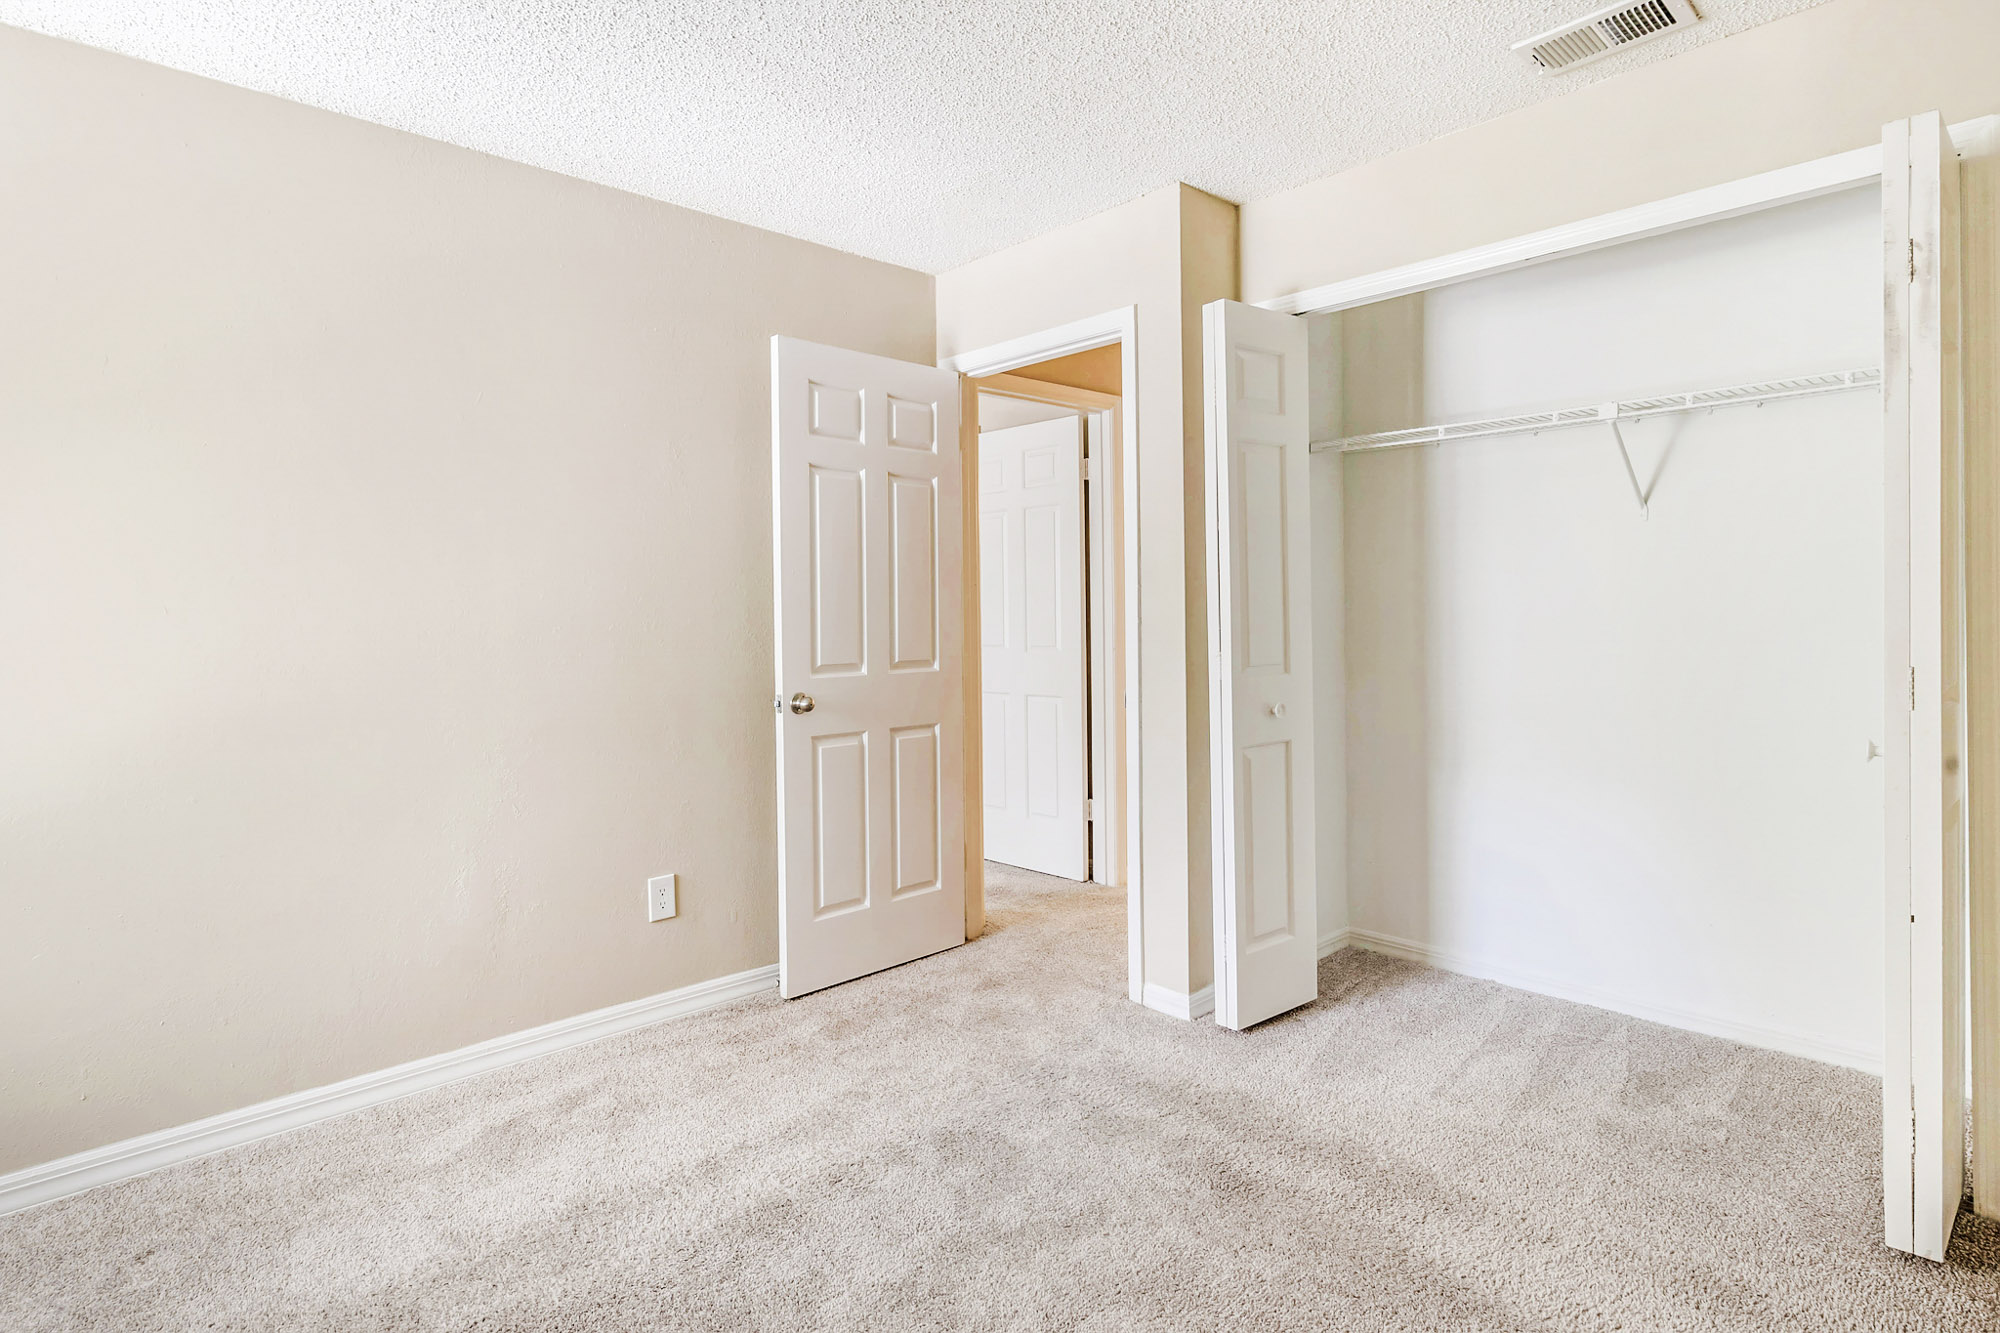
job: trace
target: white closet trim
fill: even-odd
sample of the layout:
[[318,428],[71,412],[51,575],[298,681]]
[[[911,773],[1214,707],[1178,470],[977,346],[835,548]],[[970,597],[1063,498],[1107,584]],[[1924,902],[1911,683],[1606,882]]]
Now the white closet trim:
[[[1260,301],[1257,306],[1290,314],[1311,314],[1348,309],[1459,282],[1829,194],[1877,179],[1881,173],[1881,145],[1873,145],[1493,243]],[[1977,154],[2000,139],[2000,116],[1988,116],[1948,127],[1953,140],[1962,152]]]
[[1448,971],[1674,1028],[1854,1069],[1880,1078],[1884,1059],[1879,1049],[1850,1046],[1779,1027],[1750,1024],[1639,998],[1623,991],[1578,984],[1474,954],[1374,931],[1352,930],[1347,943],[1358,949],[1436,967]]
[[1656,416],[1748,405],[1880,387],[1882,375],[1880,368],[1864,368],[1755,383],[1711,388],[1505,417],[1481,419],[1368,434],[1313,442],[1312,451],[1362,452],[1540,432],[1545,430],[1643,419]]

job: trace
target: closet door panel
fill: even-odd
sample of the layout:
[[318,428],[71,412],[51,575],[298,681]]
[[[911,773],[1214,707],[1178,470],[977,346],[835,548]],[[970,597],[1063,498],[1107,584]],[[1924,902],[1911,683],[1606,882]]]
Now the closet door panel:
[[1312,1001],[1317,995],[1317,933],[1314,808],[1312,602],[1306,335],[1303,320],[1231,302],[1217,302],[1204,309],[1208,421],[1207,484],[1212,821],[1216,1022],[1239,1030]]
[[1895,1248],[1937,1260],[1944,1259],[1961,1198],[1964,1131],[1964,920],[1966,896],[1963,822],[1961,532],[1959,385],[1958,161],[1939,117],[1933,113],[1886,126],[1883,147],[1886,637],[1888,798],[1886,810],[1884,1156],[1885,1239]]

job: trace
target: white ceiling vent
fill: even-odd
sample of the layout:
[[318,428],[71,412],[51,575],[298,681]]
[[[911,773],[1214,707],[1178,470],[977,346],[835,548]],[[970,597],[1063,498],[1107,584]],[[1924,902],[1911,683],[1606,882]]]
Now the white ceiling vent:
[[1700,19],[1688,0],[1636,0],[1604,8],[1566,25],[1518,43],[1513,48],[1545,73],[1553,74],[1604,56],[1615,50],[1692,26]]

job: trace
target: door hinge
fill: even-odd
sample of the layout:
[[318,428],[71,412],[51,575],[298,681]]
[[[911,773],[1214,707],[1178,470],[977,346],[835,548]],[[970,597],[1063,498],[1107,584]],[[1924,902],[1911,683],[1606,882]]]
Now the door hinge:
[[1084,812],[1086,820],[1090,820],[1095,818],[1094,798],[1086,798],[1084,804],[1085,808]]
[[1095,459],[1090,457],[1085,457],[1083,461],[1083,479],[1087,482],[1093,482],[1097,481]]
[[1909,278],[1913,283],[1917,277],[1917,259],[1916,255],[1917,243],[1913,237],[1908,241],[1908,262]]
[[1916,708],[1916,679],[1914,665],[1909,669],[1909,706],[1913,712]]

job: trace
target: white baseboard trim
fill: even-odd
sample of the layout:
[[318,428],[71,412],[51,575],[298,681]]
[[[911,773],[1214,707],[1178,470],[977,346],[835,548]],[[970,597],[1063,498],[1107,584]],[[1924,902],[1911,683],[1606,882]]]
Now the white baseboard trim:
[[[1210,1015],[1214,1010],[1214,989],[1212,983],[1188,996],[1153,983],[1148,983],[1141,989],[1140,1002],[1146,1007],[1179,1019],[1190,1021]],[[1323,959],[1349,945],[1351,932],[1345,927],[1321,938],[1318,945],[1318,957]]]
[[1697,1012],[1640,1000],[1590,986],[1571,983],[1534,972],[1373,931],[1349,930],[1349,943],[1358,948],[1433,966],[1448,971],[1489,980],[1518,989],[1600,1008],[1632,1017],[1853,1069],[1879,1077],[1883,1068],[1883,1054],[1780,1029],[1754,1026]]
[[0,1176],[0,1216],[401,1097],[658,1022],[699,1012],[773,989],[778,967],[769,965],[569,1018],[120,1142]]
[[1142,1002],[1145,1007],[1184,1021],[1192,1021],[1211,1014],[1214,1008],[1214,992],[1212,984],[1190,994],[1175,991],[1155,983],[1148,983],[1143,987]]

